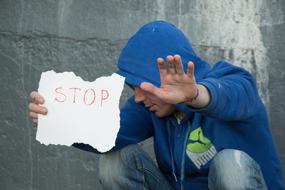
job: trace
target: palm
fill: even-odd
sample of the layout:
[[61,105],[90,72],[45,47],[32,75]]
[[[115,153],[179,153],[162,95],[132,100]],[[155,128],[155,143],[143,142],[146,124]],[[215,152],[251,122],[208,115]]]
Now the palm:
[[161,80],[161,87],[159,88],[154,87],[152,84],[146,83],[142,83],[141,88],[146,91],[153,94],[158,97],[162,100],[167,103],[175,104],[186,101],[192,98],[196,95],[196,89],[197,91],[196,83],[194,75],[194,67],[193,63],[189,63],[188,70],[187,74],[184,73],[183,68],[181,61],[180,56],[173,56],[175,57],[169,56],[167,57],[167,61],[166,65],[162,59],[158,59],[158,63]]
[[187,77],[188,76],[185,76],[177,78],[172,78],[164,81],[162,86],[159,88],[158,89],[158,93],[160,94],[160,98],[161,98],[166,102],[174,104],[178,103],[183,102],[191,97],[192,97],[192,88],[196,88],[195,85],[195,80],[193,80]]

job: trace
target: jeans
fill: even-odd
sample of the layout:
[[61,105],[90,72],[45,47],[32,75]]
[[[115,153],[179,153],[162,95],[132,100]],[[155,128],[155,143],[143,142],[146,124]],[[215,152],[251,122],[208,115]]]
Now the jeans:
[[[99,161],[99,174],[100,182],[104,189],[123,190],[136,190],[151,189],[155,190],[159,189],[168,190],[173,190],[173,189],[161,171],[157,167],[151,158],[137,145],[129,145],[121,150],[101,155]],[[244,152],[232,149],[225,149],[217,154],[212,161],[209,171],[208,182],[208,186],[210,190],[244,190],[242,189],[251,190],[267,190],[266,185],[262,173],[258,164],[248,155]]]

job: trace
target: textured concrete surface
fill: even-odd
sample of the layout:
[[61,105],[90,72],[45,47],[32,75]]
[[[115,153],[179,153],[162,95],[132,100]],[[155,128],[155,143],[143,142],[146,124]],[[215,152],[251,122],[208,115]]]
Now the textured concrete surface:
[[[101,189],[97,176],[97,155],[81,151],[74,148],[59,146],[45,146],[35,141],[36,128],[31,122],[28,116],[27,107],[29,100],[29,92],[38,88],[38,83],[41,72],[52,69],[58,71],[72,71],[86,80],[92,80],[103,75],[108,75],[115,71],[117,58],[122,47],[130,36],[143,24],[155,19],[163,19],[174,23],[185,32],[192,42],[197,53],[204,59],[211,63],[223,59],[230,61],[234,64],[242,66],[251,71],[257,80],[260,93],[268,109],[271,121],[271,126],[283,164],[283,171],[285,171],[285,142],[284,138],[285,108],[285,45],[285,0],[249,0],[245,1],[233,0],[228,1],[168,0],[88,0],[84,1],[76,0],[51,0],[47,1],[29,0],[0,0],[0,127],[0,189],[7,190],[37,189],[41,190],[84,189]],[[151,140],[142,145],[151,153]],[[122,101],[132,93],[126,88]]]

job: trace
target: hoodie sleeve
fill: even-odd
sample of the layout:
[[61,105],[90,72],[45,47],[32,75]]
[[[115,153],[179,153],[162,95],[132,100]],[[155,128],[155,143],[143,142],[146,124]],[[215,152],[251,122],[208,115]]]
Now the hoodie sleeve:
[[206,77],[198,82],[198,83],[203,85],[207,87],[209,91],[211,96],[211,100],[208,106],[202,109],[193,109],[191,110],[214,117],[219,119],[226,120],[243,120],[248,118],[254,115],[257,111],[257,105],[260,101],[257,89],[253,78],[250,73],[243,69],[239,67],[235,66],[223,61],[216,63],[206,76]]
[[152,123],[150,115],[150,112],[141,104],[139,104],[134,101],[134,97],[131,97],[125,104],[121,109],[120,116],[120,129],[117,136],[116,143],[116,147],[113,149],[119,149],[124,147],[130,144],[133,144],[138,143],[152,136],[153,134],[153,130]]

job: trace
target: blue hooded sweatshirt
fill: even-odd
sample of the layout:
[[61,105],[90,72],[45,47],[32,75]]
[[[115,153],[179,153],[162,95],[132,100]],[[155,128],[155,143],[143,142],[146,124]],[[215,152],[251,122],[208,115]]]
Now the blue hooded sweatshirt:
[[123,49],[118,62],[118,73],[126,78],[126,84],[139,86],[144,80],[160,87],[160,78],[156,60],[159,56],[164,58],[168,55],[180,54],[185,72],[189,61],[194,63],[194,72],[197,83],[204,85],[209,90],[211,97],[209,105],[201,109],[194,109],[182,103],[176,105],[177,109],[186,113],[185,117],[180,121],[174,116],[159,118],[141,103],[136,103],[133,97],[129,98],[121,109],[121,126],[117,137],[115,149],[120,149],[127,145],[137,143],[150,137],[154,137],[154,148],[158,166],[175,189],[180,189],[182,185],[186,189],[201,190],[208,189],[208,177],[209,167],[214,156],[223,149],[237,149],[245,152],[253,158],[260,166],[268,188],[274,190],[284,189],[282,178],[280,163],[269,126],[266,110],[260,98],[253,78],[247,71],[223,61],[218,62],[212,67],[197,56],[188,40],[182,32],[173,25],[162,21],[155,21],[145,25],[133,36],[129,40]]
[[[160,87],[160,78],[156,60],[159,56],[164,58],[168,55],[180,54],[185,72],[190,59],[194,64],[195,78],[198,83],[207,87],[211,95],[210,105],[202,109],[194,109],[182,104],[176,105],[178,109],[188,114],[179,123],[174,116],[159,118],[141,104],[135,103],[134,96],[130,98],[121,109],[121,127],[116,142],[117,148],[121,148],[129,144],[137,143],[153,135],[156,158],[160,169],[175,188],[180,190],[181,182],[185,189],[208,189],[208,182],[207,177],[212,158],[220,151],[224,149],[237,149],[246,152],[260,165],[268,188],[276,190],[283,189],[282,178],[280,163],[268,123],[266,110],[259,96],[254,80],[250,74],[243,69],[222,61],[217,63],[211,68],[209,64],[200,59],[195,53],[188,40],[182,32],[173,25],[162,21],[155,21],[145,25],[133,36],[129,40],[123,49],[118,62],[118,73],[126,78],[126,83],[130,85],[140,85],[144,80]],[[198,140],[204,142],[199,144]]]

